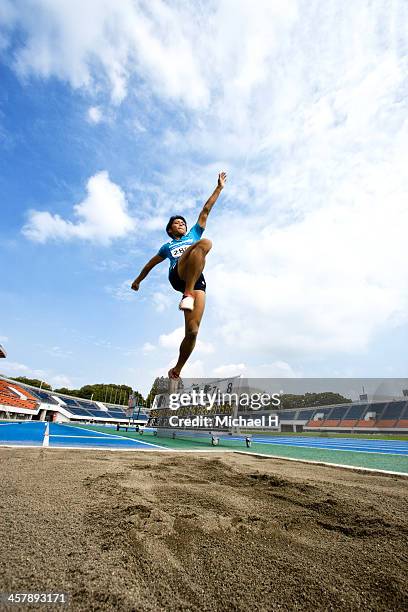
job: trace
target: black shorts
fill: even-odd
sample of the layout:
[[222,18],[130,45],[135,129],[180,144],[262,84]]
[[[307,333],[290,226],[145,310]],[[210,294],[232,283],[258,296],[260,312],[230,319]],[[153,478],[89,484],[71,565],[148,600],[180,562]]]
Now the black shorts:
[[[177,263],[174,268],[172,268],[169,274],[169,279],[170,283],[175,290],[180,292],[184,294],[185,288],[185,281],[180,278],[178,274],[177,267]],[[206,291],[206,282],[203,274],[201,273],[199,277],[194,286],[194,290],[199,290]]]

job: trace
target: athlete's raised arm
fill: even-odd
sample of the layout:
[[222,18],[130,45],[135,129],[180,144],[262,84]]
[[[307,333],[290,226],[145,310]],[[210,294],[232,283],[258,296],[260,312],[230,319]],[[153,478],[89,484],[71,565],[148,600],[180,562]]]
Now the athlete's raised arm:
[[138,276],[133,282],[130,288],[138,292],[141,281],[149,274],[149,273],[154,267],[166,259],[157,254],[150,259],[148,263],[144,266],[142,270]]
[[208,215],[219,196],[223,188],[224,188],[227,177],[226,172],[221,172],[218,176],[218,182],[217,186],[212,194],[205,204],[198,218],[198,224],[203,228],[205,228]]

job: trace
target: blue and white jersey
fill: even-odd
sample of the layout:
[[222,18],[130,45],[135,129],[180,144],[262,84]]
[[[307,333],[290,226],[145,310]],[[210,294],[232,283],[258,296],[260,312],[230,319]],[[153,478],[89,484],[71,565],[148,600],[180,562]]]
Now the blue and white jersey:
[[186,250],[190,246],[200,239],[204,230],[197,222],[189,231],[189,232],[180,238],[171,240],[160,248],[157,254],[163,258],[169,258],[170,264],[169,272],[173,269],[176,264],[178,259]]

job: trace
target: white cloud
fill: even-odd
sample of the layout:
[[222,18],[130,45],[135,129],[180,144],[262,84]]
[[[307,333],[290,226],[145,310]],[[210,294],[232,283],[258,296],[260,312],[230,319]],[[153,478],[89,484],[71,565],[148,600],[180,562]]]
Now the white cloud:
[[9,338],[6,336],[0,336],[0,342],[8,342]]
[[131,127],[136,134],[139,133],[144,133],[147,131],[143,124],[142,123],[138,118],[133,118],[130,124],[132,126]]
[[142,352],[146,354],[151,352],[155,350],[156,347],[152,344],[149,342],[145,342],[142,348]]
[[293,369],[291,365],[286,362],[282,361],[278,361],[268,364],[263,364],[255,366],[249,366],[245,373],[247,377],[258,378],[289,378],[302,377],[302,373]]
[[[201,360],[191,360],[186,363],[183,369],[181,375],[182,379],[189,378],[204,378],[206,375],[204,365]],[[158,368],[152,373],[154,377],[159,376],[167,376],[168,372],[171,368],[175,366],[175,359],[168,361],[166,366]]]
[[128,206],[125,195],[121,188],[111,181],[107,172],[103,171],[91,177],[87,183],[87,197],[80,203],[74,206],[74,215],[75,221],[65,220],[58,215],[43,211],[31,210],[28,215],[28,220],[23,229],[24,236],[36,242],[44,243],[49,240],[56,240],[65,241],[75,239],[81,239],[108,245],[112,240],[124,237],[135,228],[135,221],[128,214]]
[[227,364],[219,366],[213,369],[214,376],[225,377],[235,376],[246,373],[247,369],[246,365],[242,363],[237,364]]
[[171,297],[169,293],[164,293],[157,291],[152,295],[152,299],[156,312],[161,313],[168,309],[172,302]]
[[65,349],[62,348],[58,346],[53,346],[47,350],[47,353],[53,357],[66,358],[71,356],[72,355],[72,351]]
[[[387,176],[378,170],[367,175],[364,181],[354,183],[351,196],[349,184],[338,186],[332,201],[323,209],[316,209],[297,221],[280,228],[265,214],[262,221],[249,218],[244,225],[226,218],[216,226],[213,254],[216,262],[210,259],[210,270],[207,274],[216,290],[211,298],[215,301],[218,324],[225,342],[241,351],[277,355],[310,355],[364,351],[378,330],[406,322],[408,309],[408,267],[401,251],[408,222],[408,212],[404,191],[398,184],[399,163],[396,157],[388,169]],[[239,251],[224,237],[231,230]]]
[[25,44],[15,52],[14,67],[23,78],[31,74],[43,77],[55,76],[69,82],[73,87],[95,92],[108,84],[113,102],[118,103],[126,96],[131,76],[135,70],[142,79],[148,81],[156,94],[175,100],[182,100],[193,108],[208,102],[208,93],[205,81],[200,74],[194,51],[195,35],[200,24],[199,18],[195,17],[193,7],[169,7],[159,0],[146,4],[141,1],[123,0],[119,3],[114,0],[88,0],[85,4],[79,0],[61,0],[57,3],[51,3],[47,0],[38,0],[32,3],[21,3],[15,13],[5,13],[5,24],[18,26],[24,34]]
[[102,111],[100,107],[93,106],[88,108],[87,115],[88,120],[90,123],[97,124],[99,123],[104,119]]
[[1,364],[3,374],[12,376],[21,375],[29,375],[36,378],[44,376],[45,372],[42,370],[37,370],[33,369],[26,365],[18,362],[12,362],[8,360]]
[[72,388],[73,386],[72,380],[68,377],[62,374],[55,374],[49,371],[40,369],[36,369],[21,363],[8,361],[2,364],[2,374],[7,377],[16,377],[23,376],[29,378],[34,378],[48,383],[54,388],[63,387]]
[[129,302],[133,300],[136,296],[135,292],[131,288],[132,280],[128,279],[123,281],[118,285],[113,287],[111,286],[106,286],[105,290],[116,299],[120,301]]
[[[184,326],[182,326],[177,328],[168,334],[163,334],[159,336],[159,345],[164,348],[173,350],[178,349],[184,337]],[[213,343],[202,340],[198,337],[194,351],[194,354],[200,353],[203,354],[210,354],[214,353],[214,348]]]
[[195,351],[196,352],[207,355],[213,354],[215,352],[215,348],[213,344],[213,343],[205,341],[200,339],[200,336],[198,336]]
[[[146,217],[145,231],[164,227],[170,208],[188,208],[206,197],[220,167],[229,169],[229,183],[209,221],[207,233],[214,243],[206,270],[212,329],[220,330],[225,345],[239,354],[236,361],[249,363],[253,353],[268,354],[266,361],[291,363],[295,354],[305,359],[367,350],[375,335],[408,321],[408,263],[405,255],[408,182],[405,164],[408,154],[408,100],[405,80],[407,55],[405,29],[408,11],[405,1],[363,0],[357,4],[259,0],[255,11],[251,1],[222,0],[205,4],[172,4],[106,0],[48,2],[39,0],[34,4],[20,3],[17,10],[7,9],[4,20],[10,29],[16,24],[26,35],[23,44],[15,49],[16,68],[21,75],[57,76],[92,93],[107,87],[115,104],[130,91],[137,97],[142,88],[149,105],[171,102],[172,115],[159,139],[170,166],[150,181],[134,187],[145,194],[140,207]],[[33,239],[84,237],[109,240],[128,231],[132,222],[127,215],[112,237],[109,220],[102,225],[84,215],[76,224],[51,214],[34,211],[25,232]],[[182,337],[177,330],[160,338],[160,346],[176,350]]]
[[182,378],[202,378],[206,377],[204,364],[201,360],[197,360],[188,361],[184,367],[182,373]]
[[49,382],[53,388],[68,388],[66,389],[73,388],[73,385],[74,386],[72,381],[68,376],[62,375],[51,375],[49,378]]
[[184,327],[182,326],[175,329],[168,334],[163,334],[159,336],[159,345],[164,348],[169,349],[174,349],[178,348],[184,336]]

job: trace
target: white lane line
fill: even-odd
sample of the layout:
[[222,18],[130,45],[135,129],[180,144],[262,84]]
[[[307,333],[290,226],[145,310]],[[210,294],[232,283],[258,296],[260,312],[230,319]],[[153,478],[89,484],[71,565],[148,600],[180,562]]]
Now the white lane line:
[[[147,442],[137,439],[131,438],[124,436],[91,430],[87,428],[81,426],[73,428],[68,425],[63,426],[72,429],[77,429],[90,432],[94,434],[94,438],[98,438],[98,435],[106,436],[112,439],[116,439],[117,438],[127,440],[132,440],[137,443],[151,447],[165,448],[161,446],[153,443]],[[51,437],[53,437],[56,435],[61,435],[61,437],[65,437],[61,434],[52,434]],[[98,434],[96,437],[95,434]],[[69,436],[64,436],[67,437]]]
[[[114,437],[107,439],[103,437],[95,436],[79,436],[71,435],[53,434],[49,437],[52,439],[57,438],[71,438],[80,440],[91,439],[95,441],[99,441],[107,443],[110,443],[116,439],[116,437]],[[143,442],[138,442],[140,441],[130,438],[122,438],[121,436],[120,440],[126,440],[130,444],[143,444]],[[145,442],[144,444],[150,445],[149,443]]]
[[384,470],[373,468],[368,468],[360,466],[356,466],[332,463],[326,462],[301,459],[287,457],[283,457],[278,455],[272,455],[252,452],[235,450],[234,453],[245,455],[249,455],[257,457],[277,459],[287,461],[291,461],[309,464],[321,465],[331,467],[361,471],[365,472],[369,472],[387,474],[395,475],[403,477],[408,479],[408,472],[401,472]]
[[109,441],[106,438],[95,436],[67,435],[63,434],[51,434],[50,438],[73,438],[88,439],[92,439],[97,440],[97,439]]
[[49,445],[49,422],[47,422],[45,429],[43,441],[43,447],[48,447]]

